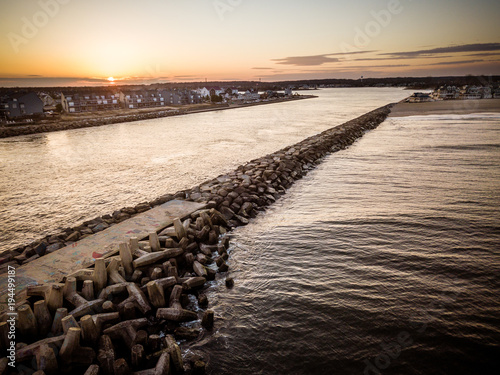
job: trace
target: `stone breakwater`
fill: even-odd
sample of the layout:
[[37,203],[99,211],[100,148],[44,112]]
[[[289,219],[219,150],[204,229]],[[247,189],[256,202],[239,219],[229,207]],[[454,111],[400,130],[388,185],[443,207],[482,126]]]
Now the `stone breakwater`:
[[4,138],[23,135],[28,135],[40,133],[75,129],[99,126],[125,122],[129,122],[159,118],[182,114],[185,113],[174,109],[173,111],[163,111],[151,112],[127,115],[120,115],[109,117],[55,122],[44,124],[39,124],[22,126],[4,127],[0,127],[0,138]]
[[[159,233],[150,233],[148,239],[141,241],[135,237],[120,245],[119,255],[97,259],[93,267],[81,270],[67,276],[63,283],[27,287],[28,299],[18,310],[16,357],[17,369],[14,373],[39,371],[38,374],[74,373],[97,374],[155,374],[182,373],[205,374],[206,360],[193,354],[182,354],[177,342],[195,340],[201,337],[214,327],[214,311],[207,309],[209,302],[204,292],[205,282],[217,279],[224,280],[227,287],[232,287],[234,282],[229,273],[228,256],[229,242],[228,232],[235,227],[246,224],[261,211],[274,202],[297,180],[301,178],[328,154],[346,148],[367,131],[376,127],[385,120],[390,111],[390,106],[385,106],[348,122],[266,156],[246,163],[230,173],[205,182],[193,188],[168,195],[91,220],[57,235],[51,236],[4,256],[2,269],[14,264],[23,264],[126,219],[137,213],[175,198],[207,203],[206,208],[193,213],[189,217],[175,219],[172,226]],[[6,321],[0,324],[0,346],[2,350],[8,349],[7,335],[9,327]],[[9,359],[0,359],[0,373],[4,373]]]

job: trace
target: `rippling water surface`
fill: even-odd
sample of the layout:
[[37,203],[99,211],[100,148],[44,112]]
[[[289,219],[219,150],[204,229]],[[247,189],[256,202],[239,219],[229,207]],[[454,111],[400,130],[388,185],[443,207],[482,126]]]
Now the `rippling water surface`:
[[[214,333],[184,348],[209,357],[210,374],[497,374],[500,367],[500,211],[500,117],[484,115],[390,118],[346,150],[328,156],[321,165],[292,187],[268,212],[235,232],[229,263],[236,287],[229,290],[214,281],[208,291],[210,306],[217,313]],[[238,164],[273,151],[403,97],[409,93],[394,89],[346,89],[318,91],[320,98],[298,102],[69,131],[0,140],[0,216],[2,249],[6,249],[72,223],[189,186],[233,169]]]
[[0,252],[53,233],[60,227],[67,227],[126,206],[132,206],[146,200],[151,200],[161,195],[192,187],[201,182],[232,170],[239,164],[272,152],[389,103],[404,99],[410,92],[392,88],[378,89],[332,89],[313,91],[319,98],[285,103],[205,113],[27,136],[0,139]]
[[500,357],[500,117],[480,115],[467,116],[391,118],[346,150],[330,155],[318,168],[298,183],[264,215],[236,231],[229,264],[236,286],[229,290],[216,284],[210,289],[209,298],[217,317],[215,334],[192,346],[191,350],[209,355],[211,374],[498,374]]

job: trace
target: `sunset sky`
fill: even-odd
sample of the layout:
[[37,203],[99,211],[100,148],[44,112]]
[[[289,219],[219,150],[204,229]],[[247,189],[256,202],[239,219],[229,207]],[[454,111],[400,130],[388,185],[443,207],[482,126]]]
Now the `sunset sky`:
[[359,0],[353,1],[321,0],[24,0],[0,0],[0,86],[100,85],[109,83],[112,76],[115,83],[140,83],[215,80],[255,80],[272,81],[301,79],[486,74],[500,74],[500,0]]

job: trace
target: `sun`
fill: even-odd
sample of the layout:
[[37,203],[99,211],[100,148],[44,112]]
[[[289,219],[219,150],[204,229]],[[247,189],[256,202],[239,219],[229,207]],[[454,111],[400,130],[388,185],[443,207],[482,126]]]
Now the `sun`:
[[114,83],[115,81],[116,80],[112,77],[108,77],[107,79],[110,83]]

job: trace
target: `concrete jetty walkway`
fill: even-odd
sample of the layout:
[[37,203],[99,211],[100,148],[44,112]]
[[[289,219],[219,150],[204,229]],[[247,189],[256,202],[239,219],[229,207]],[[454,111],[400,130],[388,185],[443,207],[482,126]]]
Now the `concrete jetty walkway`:
[[[140,240],[146,237],[152,232],[157,232],[172,224],[175,218],[183,218],[204,207],[205,204],[188,201],[172,200],[110,227],[103,231],[92,235],[50,254],[46,255],[27,264],[16,268],[15,273],[16,305],[26,298],[25,290],[28,285],[47,284],[60,282],[65,276],[93,264],[96,258],[103,257],[117,250],[120,242],[128,242],[129,238],[136,237]],[[0,316],[7,309],[8,277],[0,279]]]

